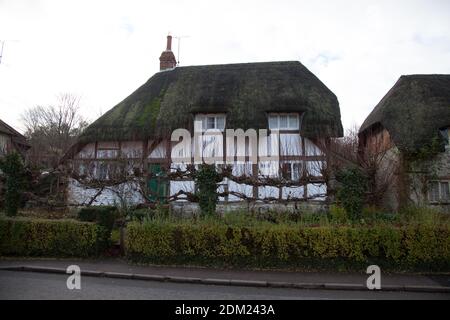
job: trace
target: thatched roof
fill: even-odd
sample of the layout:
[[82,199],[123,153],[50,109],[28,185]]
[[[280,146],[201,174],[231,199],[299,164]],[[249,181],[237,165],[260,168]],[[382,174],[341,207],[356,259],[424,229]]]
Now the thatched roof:
[[227,112],[227,128],[267,128],[266,112],[305,112],[303,122],[302,133],[307,137],[330,136],[337,137],[342,135],[342,128],[339,105],[336,96],[313,74],[299,62],[284,62],[252,63],[179,67],[157,73],[127,98],[110,110],[88,127],[80,138],[80,142],[115,140],[132,140],[168,136],[176,128],[193,129],[193,114],[203,112]]
[[409,75],[402,76],[378,104],[366,119],[360,129],[360,135],[366,132],[377,125],[381,125],[387,129],[394,143],[401,150],[407,152],[414,152],[423,147],[430,144],[434,137],[439,136],[439,129],[450,126],[450,75]]

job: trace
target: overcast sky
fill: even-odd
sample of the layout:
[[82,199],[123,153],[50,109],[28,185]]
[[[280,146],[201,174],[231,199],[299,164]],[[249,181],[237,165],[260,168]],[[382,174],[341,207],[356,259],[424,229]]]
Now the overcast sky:
[[[82,113],[92,121],[125,98],[159,70],[159,57],[165,46],[167,34],[189,36],[181,40],[181,66],[192,65],[291,60],[299,60],[338,96],[344,128],[360,124],[401,75],[421,73],[450,73],[450,0],[326,1],[246,1],[212,1],[147,1],[19,0],[0,0],[0,40],[6,40],[0,70],[0,118],[21,131],[20,113],[35,105],[46,105],[54,102],[58,93],[69,92],[81,96]],[[176,55],[177,44],[174,39],[173,47]]]

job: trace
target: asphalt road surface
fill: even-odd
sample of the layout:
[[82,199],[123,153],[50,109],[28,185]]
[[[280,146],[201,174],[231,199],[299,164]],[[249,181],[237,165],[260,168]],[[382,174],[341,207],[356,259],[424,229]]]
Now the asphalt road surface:
[[259,299],[263,300],[290,299],[415,299],[443,299],[450,300],[450,294],[403,292],[340,291],[334,290],[310,290],[224,286],[175,283],[89,277],[85,276],[81,277],[81,290],[69,290],[66,285],[68,275],[7,271],[0,271],[0,299],[128,299],[153,299],[157,300],[186,299],[204,300],[215,299],[220,300],[224,299],[245,300]]

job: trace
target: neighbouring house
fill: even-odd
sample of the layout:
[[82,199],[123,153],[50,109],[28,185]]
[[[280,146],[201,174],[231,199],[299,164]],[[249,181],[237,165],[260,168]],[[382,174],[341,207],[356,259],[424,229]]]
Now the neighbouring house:
[[[0,159],[13,152],[16,152],[21,155],[22,158],[25,159],[26,153],[30,146],[24,136],[7,124],[4,121],[0,120]],[[4,176],[0,175],[0,203],[4,202],[3,201],[4,183],[3,177]]]
[[[218,204],[233,208],[243,203],[262,203],[282,201],[321,203],[327,200],[327,182],[322,173],[326,163],[321,145],[329,139],[343,135],[338,99],[318,78],[299,62],[295,61],[192,66],[181,67],[176,65],[175,57],[171,50],[171,36],[167,37],[167,48],[160,57],[160,71],[129,96],[90,125],[65,156],[65,161],[75,173],[68,186],[67,198],[70,205],[101,204],[110,204],[122,201],[124,193],[129,202],[137,203],[171,197],[173,205],[187,209],[190,204],[188,194],[196,192],[195,182],[185,179],[164,179],[164,172],[185,169],[187,163],[176,159],[181,157],[194,160],[194,153],[199,152],[203,156],[213,157],[218,165],[225,160],[232,168],[233,176],[239,177],[270,178],[286,181],[286,186],[260,185],[249,185],[238,179],[224,179],[219,185],[220,196]],[[135,172],[139,172],[148,179],[145,184],[117,185],[102,188],[99,182],[111,180],[119,162],[125,163]],[[267,129],[267,136],[259,136],[258,144],[254,145],[248,137],[231,144],[222,138],[229,129],[256,130]],[[181,141],[171,139],[173,131],[180,128],[185,129],[193,136],[196,130],[204,134],[180,148]],[[265,149],[267,157],[251,157],[251,149]],[[81,182],[81,177],[90,176],[97,184],[86,185]],[[296,186],[288,181],[298,181],[307,174],[312,178]],[[216,134],[207,136],[205,132],[212,132]],[[148,197],[144,191],[142,187],[148,189]]]
[[360,153],[365,154],[382,154],[378,175],[380,180],[390,174],[389,182],[383,196],[379,199],[382,206],[394,210],[412,204],[429,206],[439,208],[443,211],[450,212],[450,148],[449,144],[450,134],[450,75],[408,75],[401,77],[374,109],[364,122],[359,132],[360,144]]
[[13,128],[4,122],[5,121],[0,120],[0,157],[3,157],[9,153],[13,152],[17,152],[23,157],[25,157],[26,152],[30,147],[30,146],[25,137]]

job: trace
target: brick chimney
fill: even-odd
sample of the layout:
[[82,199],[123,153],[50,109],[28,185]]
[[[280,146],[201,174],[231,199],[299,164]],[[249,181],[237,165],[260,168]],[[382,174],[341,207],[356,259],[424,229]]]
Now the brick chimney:
[[160,61],[160,71],[163,70],[174,68],[176,65],[176,60],[174,55],[171,49],[172,41],[172,36],[168,35],[167,38],[167,46],[165,51],[163,51],[159,59]]

